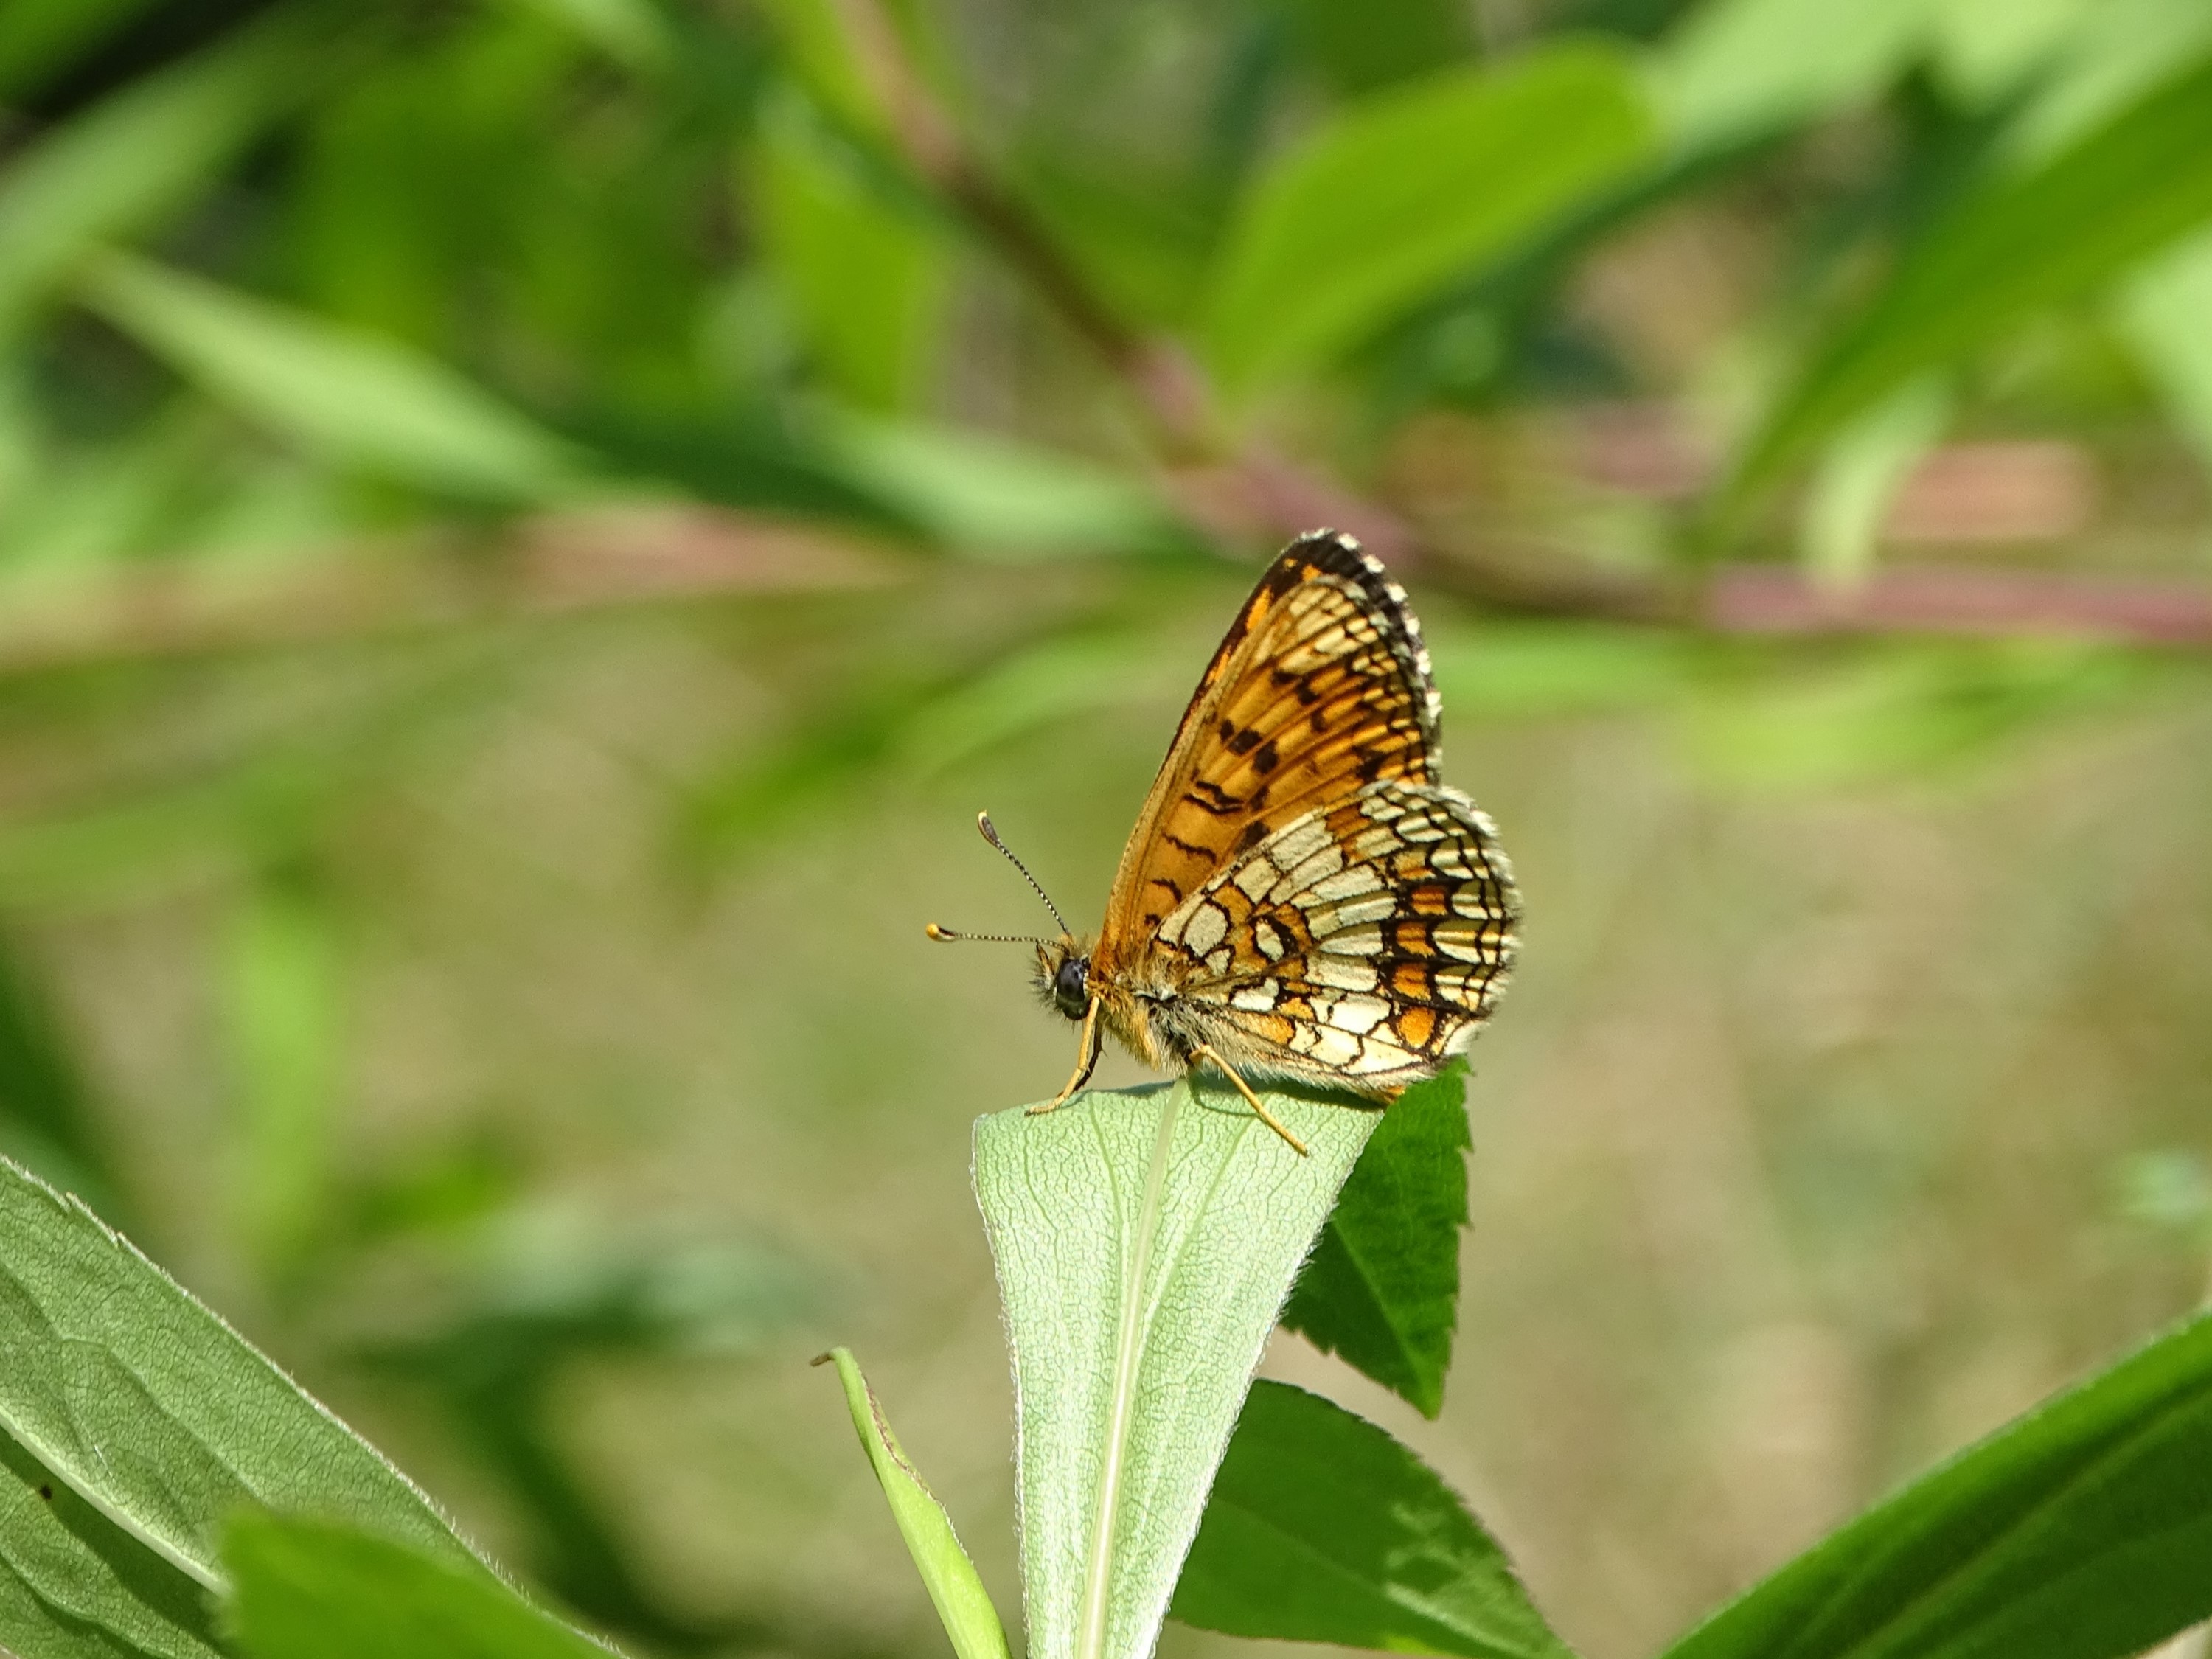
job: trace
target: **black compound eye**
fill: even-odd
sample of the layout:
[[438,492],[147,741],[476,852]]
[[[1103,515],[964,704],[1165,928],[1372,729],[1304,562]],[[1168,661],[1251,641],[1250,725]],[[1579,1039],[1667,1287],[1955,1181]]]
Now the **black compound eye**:
[[1089,1000],[1087,988],[1088,963],[1085,957],[1070,957],[1061,963],[1055,974],[1053,987],[1053,996],[1056,1006],[1070,1018],[1082,1018],[1086,1012]]

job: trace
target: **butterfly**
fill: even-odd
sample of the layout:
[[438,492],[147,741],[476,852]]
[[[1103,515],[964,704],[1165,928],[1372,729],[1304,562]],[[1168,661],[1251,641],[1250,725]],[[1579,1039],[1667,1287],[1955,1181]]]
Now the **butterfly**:
[[1006,939],[928,927],[933,939],[992,938],[1036,945],[1037,987],[1050,1006],[1081,1026],[1076,1071],[1057,1097],[1030,1110],[1053,1110],[1090,1080],[1107,1032],[1155,1070],[1220,1072],[1270,1127],[1302,1154],[1307,1149],[1264,1105],[1252,1079],[1291,1079],[1387,1102],[1466,1048],[1492,1011],[1515,962],[1521,900],[1492,821],[1464,794],[1438,782],[1440,700],[1407,596],[1351,536],[1323,530],[1297,538],[1273,563],[1242,607],[1200,680],[1127,842],[1096,939],[1075,937],[1042,886],[980,815],[982,834],[1022,872],[1060,927],[1057,939]]

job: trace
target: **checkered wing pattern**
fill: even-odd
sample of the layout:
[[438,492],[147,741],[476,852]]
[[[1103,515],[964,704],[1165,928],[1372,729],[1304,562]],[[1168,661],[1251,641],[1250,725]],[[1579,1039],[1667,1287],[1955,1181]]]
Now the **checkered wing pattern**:
[[1196,892],[1285,826],[1376,781],[1431,781],[1437,767],[1437,705],[1425,650],[1402,592],[1350,538],[1326,532],[1295,541],[1268,570],[1238,615],[1202,678],[1126,847],[1109,899],[1098,956],[1108,973],[1140,969],[1158,927]]
[[1438,706],[1426,651],[1403,593],[1350,538],[1326,532],[1294,542],[1255,589],[1202,679],[1122,858],[1097,956],[1108,980],[1146,988],[1148,1015],[1187,1048],[1203,1042],[1253,1069],[1384,1096],[1433,1072],[1474,1036],[1512,965],[1518,897],[1491,823],[1466,797],[1437,783]]
[[1387,1094],[1430,1074],[1468,1044],[1489,1012],[1511,967],[1519,901],[1489,820],[1463,795],[1438,785],[1378,780],[1334,807],[1313,810],[1274,833],[1204,886],[1162,924],[1155,948],[1174,953],[1181,966],[1177,992],[1187,1018],[1222,1052],[1257,1069]]

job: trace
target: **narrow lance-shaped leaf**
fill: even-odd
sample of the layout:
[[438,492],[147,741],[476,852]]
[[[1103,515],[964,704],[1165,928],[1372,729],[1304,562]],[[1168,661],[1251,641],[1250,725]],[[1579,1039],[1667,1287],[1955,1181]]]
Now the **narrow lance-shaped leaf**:
[[133,82],[20,152],[0,178],[0,333],[11,329],[102,241],[136,234],[207,185],[247,141],[307,94],[318,56],[294,23],[281,20],[207,48],[169,69]]
[[483,1572],[466,1571],[371,1533],[325,1522],[248,1513],[234,1522],[226,1536],[222,1559],[234,1586],[225,1610],[228,1625],[246,1659],[398,1659],[398,1656],[437,1656],[437,1659],[605,1659],[611,1650],[532,1606],[510,1588]]
[[2195,449],[2203,465],[2212,471],[2212,331],[2205,323],[2212,315],[2212,233],[2200,233],[2130,278],[2120,297],[2119,319],[2143,373],[2163,393],[2173,421]]
[[234,1133],[238,1152],[238,1217],[264,1269],[281,1275],[319,1237],[330,1218],[332,1125],[340,1080],[341,1028],[344,999],[342,951],[331,908],[306,882],[285,874],[269,876],[249,888],[228,929],[224,991],[235,1101]]
[[1252,189],[1227,240],[1208,304],[1204,344],[1212,368],[1231,384],[1327,360],[1436,292],[1512,252],[1574,208],[1622,180],[1647,158],[1652,127],[1633,69],[1620,53],[1592,43],[1579,43],[1532,50],[1508,67],[1451,70],[1355,104],[1285,155]]
[[1431,1419],[1440,1410],[1456,1322],[1461,1231],[1468,1221],[1466,1153],[1469,1146],[1462,1068],[1455,1064],[1439,1077],[1407,1090],[1388,1110],[1348,1178],[1284,1310],[1281,1323],[1404,1397]]
[[942,1507],[899,1443],[850,1351],[841,1346],[821,1358],[836,1364],[854,1425],[884,1492],[897,1526],[959,1659],[1007,1659],[1008,1649],[1003,1626],[987,1591]]
[[1651,56],[1650,73],[1662,119],[1677,149],[1690,154],[1718,150],[1810,121],[1853,102],[1870,101],[1925,48],[1939,0],[1860,0],[1841,6],[1826,0],[1707,0],[1687,13]]
[[839,158],[839,143],[824,140],[811,104],[792,91],[766,103],[752,156],[751,181],[763,257],[775,278],[785,308],[799,328],[818,369],[840,394],[871,410],[890,412],[903,407],[925,374],[928,355],[939,338],[946,262],[943,231],[913,206],[888,200]]
[[222,401],[277,434],[325,456],[428,489],[503,501],[529,502],[574,493],[583,463],[568,446],[445,365],[401,344],[337,325],[139,258],[113,253],[87,269],[82,295],[101,314]]
[[2138,1652],[2212,1613],[2212,1314],[2185,1324],[2089,1382],[2045,1403],[1868,1512],[1727,1607],[1671,1648],[1664,1659],[2112,1659]]
[[1462,1656],[1464,1659],[1563,1659],[1570,1652],[1534,1608],[1502,1550],[1437,1475],[1382,1430],[1315,1394],[1264,1380],[1252,1389],[1224,1461],[1176,1595],[1171,1615],[1187,1624],[1250,1638],[1325,1642],[1360,1648]]
[[1746,450],[1733,487],[1739,493],[1755,486],[1843,422],[1905,382],[1961,358],[2039,310],[2087,296],[2212,216],[2212,58],[2148,94],[2092,134],[2030,173],[1990,187],[1938,222],[1870,301],[1821,348]]
[[998,1270],[1016,1381],[1023,1553],[1031,1659],[1145,1659],[1152,1651],[1212,1480],[1293,1275],[1378,1117],[1371,1109],[1271,1092],[1267,1104],[1312,1150],[1301,1158],[1223,1089],[1194,1093],[1187,1081],[1165,1088],[1087,1094],[1045,1116],[1010,1111],[978,1121],[974,1175]]
[[1829,442],[1808,488],[1800,529],[1800,556],[1816,578],[1842,588],[1863,578],[1874,563],[1886,514],[1919,460],[1940,440],[1951,410],[1948,388],[1936,378],[1910,384],[1846,424]]
[[428,1550],[466,1571],[487,1571],[416,1486],[149,1261],[82,1207],[12,1165],[0,1163],[0,1431],[121,1533],[198,1584],[219,1587],[218,1528],[242,1504],[355,1520]]

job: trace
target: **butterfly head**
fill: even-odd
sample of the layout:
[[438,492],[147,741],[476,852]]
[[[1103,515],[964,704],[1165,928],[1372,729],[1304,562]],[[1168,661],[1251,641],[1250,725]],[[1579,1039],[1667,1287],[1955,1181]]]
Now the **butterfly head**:
[[1065,935],[1056,939],[1038,942],[1036,984],[1045,1000],[1071,1020],[1080,1021],[1085,1017],[1091,998],[1090,981],[1091,952],[1088,943]]
[[1045,1001],[1073,1020],[1082,1021],[1088,1014],[1092,999],[1090,979],[1093,948],[1091,941],[1077,939],[1068,930],[1060,912],[1021,860],[1002,842],[987,814],[978,814],[978,828],[986,841],[1016,866],[1045,905],[1060,930],[1056,938],[963,933],[932,923],[925,929],[930,938],[941,941],[968,939],[1033,944],[1036,950],[1038,988]]

